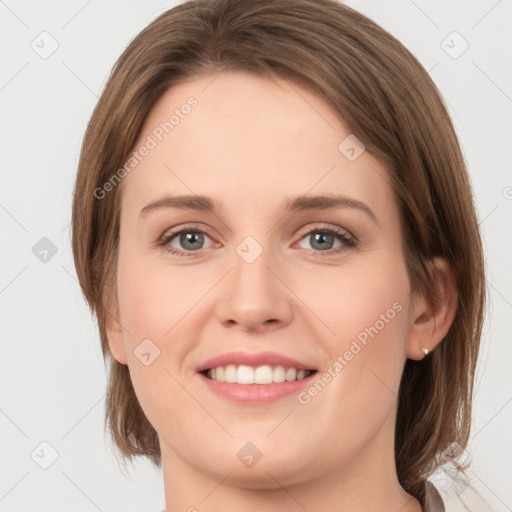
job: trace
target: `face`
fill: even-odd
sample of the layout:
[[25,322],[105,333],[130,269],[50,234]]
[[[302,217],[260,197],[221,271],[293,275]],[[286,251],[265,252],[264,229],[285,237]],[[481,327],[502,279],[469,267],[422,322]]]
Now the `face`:
[[[276,83],[244,72],[226,72],[190,81],[170,89],[149,114],[135,147],[140,157],[122,182],[120,241],[117,275],[117,309],[122,330],[110,329],[109,338],[115,358],[127,365],[141,406],[159,435],[164,463],[189,468],[214,477],[256,488],[301,483],[367,467],[392,455],[398,388],[410,341],[412,298],[404,259],[398,207],[384,166],[358,143],[340,117],[320,98],[298,85],[283,80]],[[237,382],[222,382],[205,375],[214,366],[216,377]],[[277,381],[270,384],[241,384],[256,379]],[[195,196],[196,202],[177,201],[180,196]]]

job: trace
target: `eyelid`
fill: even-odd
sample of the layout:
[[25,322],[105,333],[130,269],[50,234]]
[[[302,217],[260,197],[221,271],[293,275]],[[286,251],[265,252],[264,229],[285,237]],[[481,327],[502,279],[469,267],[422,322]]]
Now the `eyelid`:
[[299,229],[297,236],[303,237],[303,235],[306,235],[313,231],[330,231],[340,235],[344,235],[349,238],[355,242],[359,242],[358,238],[345,228],[333,224],[323,223],[310,223]]
[[211,238],[207,228],[203,228],[197,224],[186,224],[184,225],[179,225],[173,228],[169,228],[164,231],[163,234],[158,237],[155,243],[158,245],[160,244],[164,244],[166,240],[169,240],[175,237],[181,233],[187,231],[204,234]]

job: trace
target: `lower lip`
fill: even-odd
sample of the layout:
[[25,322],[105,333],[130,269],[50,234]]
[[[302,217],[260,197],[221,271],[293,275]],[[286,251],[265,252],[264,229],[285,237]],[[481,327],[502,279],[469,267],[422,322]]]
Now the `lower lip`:
[[305,387],[309,385],[317,373],[316,372],[303,379],[289,382],[266,384],[242,384],[222,382],[207,378],[204,374],[199,374],[200,378],[204,381],[211,391],[223,397],[228,398],[241,403],[261,403],[273,401],[283,397],[298,393]]

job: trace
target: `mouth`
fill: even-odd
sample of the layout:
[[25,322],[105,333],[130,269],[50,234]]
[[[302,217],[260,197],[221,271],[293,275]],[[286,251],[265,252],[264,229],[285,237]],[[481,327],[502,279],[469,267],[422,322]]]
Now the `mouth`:
[[278,384],[288,382],[293,382],[303,380],[318,372],[314,369],[309,369],[289,367],[281,365],[263,365],[255,367],[247,365],[237,365],[229,364],[206,369],[198,372],[208,379],[215,381],[244,385],[250,385],[254,384],[263,385]]
[[311,383],[318,371],[309,363],[295,359],[287,355],[274,352],[266,352],[252,353],[244,351],[238,351],[218,355],[204,362],[195,369],[203,384],[212,392],[223,398],[244,404],[255,404],[273,401],[299,393],[302,389]]

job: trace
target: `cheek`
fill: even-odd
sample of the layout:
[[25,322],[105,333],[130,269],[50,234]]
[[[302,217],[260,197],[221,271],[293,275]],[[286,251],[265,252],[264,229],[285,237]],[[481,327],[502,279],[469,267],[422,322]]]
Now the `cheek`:
[[[180,397],[186,400],[178,382],[182,382],[186,373],[181,364],[195,344],[197,337],[197,327],[206,320],[198,317],[202,311],[198,302],[214,284],[211,271],[205,271],[203,276],[198,275],[189,266],[187,271],[151,262],[143,257],[124,254],[119,258],[117,275],[118,283],[117,288],[120,318],[123,329],[123,341],[132,380],[141,405],[162,402],[162,391],[173,395],[172,408],[180,407]],[[145,410],[150,419],[153,413]]]
[[386,333],[402,332],[407,320],[407,311],[409,300],[409,282],[405,266],[398,263],[388,271],[382,269],[362,268],[341,269],[331,273],[307,278],[301,286],[300,296],[307,297],[306,304],[324,324],[330,332],[330,336],[323,336],[324,341],[330,349],[342,348],[347,340],[357,339],[362,345],[379,336],[386,338]]
[[183,274],[178,270],[149,263],[142,258],[124,259],[120,259],[118,269],[118,297],[120,314],[123,324],[135,343],[140,336],[162,340],[186,314],[192,307],[195,301],[194,286],[185,279],[179,277]]
[[[184,322],[179,322],[191,307],[185,297],[190,296],[185,285],[182,289],[176,277],[180,273],[153,265],[142,258],[124,255],[119,258],[117,277],[117,288],[120,318],[123,328],[123,339],[131,378],[135,392],[141,406],[152,425],[156,427],[179,431],[183,416],[191,406],[190,400],[179,384],[183,379],[169,359],[181,360],[186,351],[186,336],[182,336]],[[167,350],[165,340],[173,337],[172,352]]]
[[409,322],[410,294],[409,281],[404,263],[397,260],[385,270],[380,266],[340,271],[328,277],[307,281],[307,288],[302,288],[300,295],[308,298],[308,307],[316,313],[328,329],[321,329],[325,334],[320,338],[323,349],[331,363],[328,369],[332,375],[337,375],[331,380],[333,391],[331,397],[335,397],[353,410],[382,410],[384,414],[396,397],[406,356],[406,345]]

